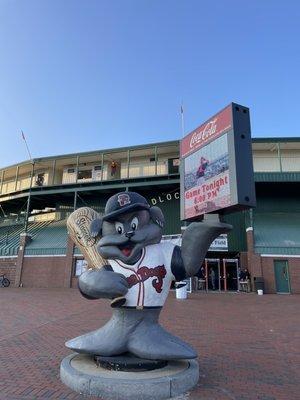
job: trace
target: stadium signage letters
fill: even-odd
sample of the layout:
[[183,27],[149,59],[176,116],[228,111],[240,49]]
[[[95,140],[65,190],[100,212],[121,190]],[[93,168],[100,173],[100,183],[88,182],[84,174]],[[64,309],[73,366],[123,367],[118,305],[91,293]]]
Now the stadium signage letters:
[[211,251],[217,251],[228,250],[228,241],[227,234],[222,234],[213,241],[209,249]]
[[207,121],[184,138],[181,142],[180,151],[181,157],[185,157],[193,152],[198,149],[202,147],[231,129],[233,125],[232,122],[232,115],[231,106],[228,106],[222,111]]
[[170,201],[173,199],[178,200],[180,197],[180,193],[178,192],[173,192],[175,193],[171,193],[163,194],[159,195],[156,197],[151,198],[151,201],[152,205],[155,205],[159,203],[163,203],[166,201]]

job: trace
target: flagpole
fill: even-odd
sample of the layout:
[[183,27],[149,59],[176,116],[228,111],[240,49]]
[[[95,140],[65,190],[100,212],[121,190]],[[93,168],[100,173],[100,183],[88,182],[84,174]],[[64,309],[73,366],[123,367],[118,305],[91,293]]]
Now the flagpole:
[[184,137],[185,131],[184,116],[184,111],[183,104],[181,104],[181,123],[182,137]]
[[25,143],[29,157],[32,163],[32,157],[27,143],[26,138],[23,131],[21,130],[22,137]]
[[[183,102],[181,102],[181,127],[182,139],[184,138],[185,134],[184,113]],[[185,220],[184,219],[183,224],[181,227],[181,238],[183,234],[183,232],[187,226],[187,221]],[[180,162],[180,177],[182,173],[182,169],[183,167],[181,161]],[[182,191],[182,178],[180,178],[180,189],[181,187],[180,191]],[[180,200],[180,207],[182,207],[182,200]]]

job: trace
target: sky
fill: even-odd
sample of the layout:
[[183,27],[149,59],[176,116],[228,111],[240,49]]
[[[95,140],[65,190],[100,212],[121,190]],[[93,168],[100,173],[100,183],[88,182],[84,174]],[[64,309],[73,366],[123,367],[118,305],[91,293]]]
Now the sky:
[[183,102],[186,135],[232,101],[250,107],[252,137],[299,137],[299,126],[296,119],[300,112],[300,86],[299,82],[300,62],[300,2],[288,0],[253,0],[244,2],[233,0],[87,0],[0,0],[0,168],[29,158],[21,134],[23,129],[33,158],[180,139],[182,135],[180,115],[180,106]]

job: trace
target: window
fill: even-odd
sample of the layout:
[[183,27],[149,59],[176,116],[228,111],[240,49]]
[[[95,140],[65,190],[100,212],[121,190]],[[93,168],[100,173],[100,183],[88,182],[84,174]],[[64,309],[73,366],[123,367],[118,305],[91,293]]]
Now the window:
[[44,173],[40,173],[36,176],[35,185],[38,186],[43,186],[45,178],[45,174]]
[[82,170],[79,170],[78,173],[78,180],[92,179],[90,178],[92,178],[92,169],[86,169]]
[[179,173],[179,159],[177,158],[172,158],[168,159],[168,170],[169,174],[175,174]]
[[78,277],[87,269],[88,265],[87,261],[83,259],[77,259],[75,263],[75,277]]

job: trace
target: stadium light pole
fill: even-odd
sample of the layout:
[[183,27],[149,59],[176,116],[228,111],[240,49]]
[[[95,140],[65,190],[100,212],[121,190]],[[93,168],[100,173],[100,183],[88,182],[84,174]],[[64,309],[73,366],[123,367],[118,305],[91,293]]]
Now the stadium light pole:
[[21,135],[26,147],[29,157],[31,165],[31,169],[30,182],[29,192],[27,202],[26,212],[24,228],[24,232],[27,233],[28,226],[28,222],[30,207],[31,196],[32,182],[34,174],[34,161],[32,158],[32,156],[27,142],[26,137],[22,129],[21,131]]

